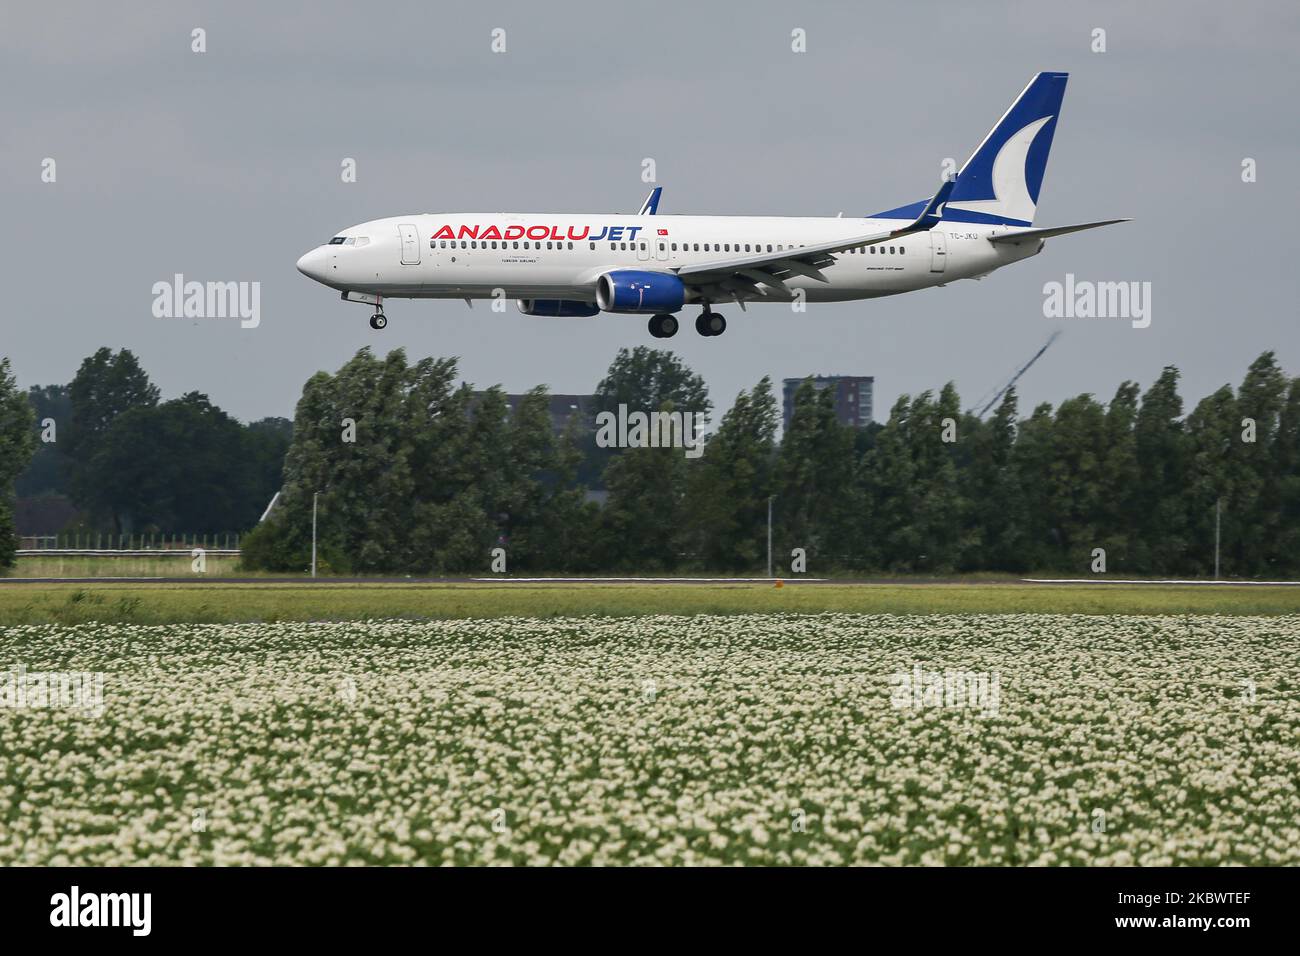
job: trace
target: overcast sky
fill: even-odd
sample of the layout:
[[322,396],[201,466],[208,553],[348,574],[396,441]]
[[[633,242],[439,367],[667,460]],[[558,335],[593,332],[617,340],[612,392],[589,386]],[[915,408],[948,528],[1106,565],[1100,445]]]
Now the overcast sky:
[[[1296,249],[1300,3],[1276,2],[748,3],[420,3],[16,3],[0,6],[3,321],[0,342],[22,385],[68,382],[82,358],[101,346],[133,349],[167,398],[198,389],[242,420],[292,413],[303,383],[316,369],[334,370],[361,346],[406,348],[409,357],[459,355],[466,380],[518,392],[541,382],[560,392],[590,392],[619,347],[653,343],[640,316],[555,320],[494,313],[483,303],[391,300],[383,333],[368,328],[369,308],[348,304],[294,270],[296,258],[343,227],[377,217],[436,211],[634,212],[644,197],[642,158],[655,159],[664,214],[864,215],[932,194],[946,156],[962,162],[1037,70],[1071,73],[1037,214],[1037,226],[1130,216],[1137,221],[1051,241],[1041,255],[976,282],[793,314],[788,306],[727,307],[728,333],[704,340],[687,325],[668,345],[704,376],[720,409],[764,375],[874,374],[878,420],[896,397],[955,380],[967,404],[1003,381],[1058,327],[1066,334],[1021,382],[1022,410],[1090,390],[1106,401],[1126,377],[1148,386],[1166,363],[1181,367],[1187,404],[1226,382],[1236,384],[1256,354],[1274,348],[1288,373],[1300,375]],[[261,325],[153,317],[151,286],[180,272],[188,279],[261,282]],[[1139,330],[1123,319],[1045,319],[1042,286],[1070,272],[1082,279],[1152,282],[1152,326]],[[342,158],[357,159],[358,182],[341,182]],[[1258,182],[1242,183],[1242,158],[1257,160]],[[207,53],[190,52],[193,28],[206,29]],[[491,53],[491,30],[506,30],[507,53]],[[806,30],[807,53],[791,52],[793,29]],[[57,182],[41,182],[43,158],[56,160]],[[1092,53],[1093,28],[1105,28],[1107,52]]]

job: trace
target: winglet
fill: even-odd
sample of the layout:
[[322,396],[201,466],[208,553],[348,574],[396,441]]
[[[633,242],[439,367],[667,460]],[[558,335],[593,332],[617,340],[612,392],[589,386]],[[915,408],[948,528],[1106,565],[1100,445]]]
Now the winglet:
[[895,230],[888,234],[887,238],[893,238],[918,232],[931,230],[943,220],[943,208],[955,186],[956,179],[944,181],[940,188],[936,193],[925,205],[915,220],[905,227]]
[[929,229],[938,224],[943,218],[943,209],[956,184],[956,177],[945,180],[941,187],[922,212],[914,224],[924,229]]
[[662,192],[662,187],[655,186],[645,200],[637,214],[638,215],[656,215],[658,206]]

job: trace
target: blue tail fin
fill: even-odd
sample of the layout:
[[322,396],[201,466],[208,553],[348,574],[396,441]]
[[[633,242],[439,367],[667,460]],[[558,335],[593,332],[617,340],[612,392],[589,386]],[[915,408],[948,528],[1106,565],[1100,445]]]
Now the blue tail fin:
[[[1062,103],[1068,74],[1043,72],[1036,75],[967,161],[953,181],[951,193],[935,212],[945,221],[1014,225],[1032,224],[1056,124]],[[871,215],[867,218],[913,220],[927,208],[926,200]]]
[[959,171],[953,191],[943,211],[943,218],[948,221],[1019,225],[1032,225],[1056,125],[1063,100],[1068,74],[1043,72],[1036,75]]

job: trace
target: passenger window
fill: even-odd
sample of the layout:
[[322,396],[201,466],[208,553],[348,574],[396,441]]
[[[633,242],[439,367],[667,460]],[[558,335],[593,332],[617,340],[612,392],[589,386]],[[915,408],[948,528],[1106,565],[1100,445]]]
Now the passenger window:
[[596,247],[596,246],[595,242],[592,242],[588,245],[590,245],[590,251],[594,251]]
[[905,247],[900,246],[899,249],[899,254],[905,254]]
[[772,244],[767,244],[766,252],[771,253],[773,250]]
[[645,251],[647,247],[645,242],[641,242],[640,247],[641,251]]
[[672,242],[671,247],[671,251],[677,251],[677,244]]
[[516,241],[513,244],[513,248],[517,250],[518,248],[519,250],[519,243],[520,242]]
[[569,241],[567,246],[568,250],[572,250],[574,247],[573,242]]

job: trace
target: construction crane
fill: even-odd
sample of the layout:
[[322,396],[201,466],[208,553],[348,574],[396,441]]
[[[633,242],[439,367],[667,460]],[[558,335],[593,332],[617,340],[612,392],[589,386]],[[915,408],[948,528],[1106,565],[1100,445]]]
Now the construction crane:
[[[1023,375],[1048,349],[1060,336],[1062,332],[1058,330],[1053,332],[1047,340],[1033,356],[1022,366],[1013,375],[979,410],[975,417],[982,419],[987,412],[1010,390]],[[973,414],[974,406],[967,410],[967,414]]]

